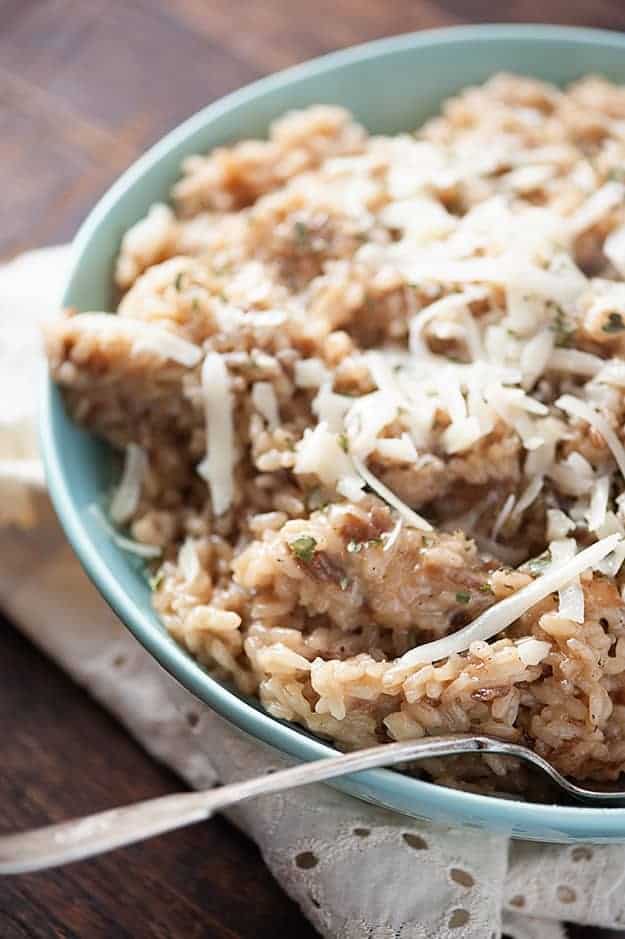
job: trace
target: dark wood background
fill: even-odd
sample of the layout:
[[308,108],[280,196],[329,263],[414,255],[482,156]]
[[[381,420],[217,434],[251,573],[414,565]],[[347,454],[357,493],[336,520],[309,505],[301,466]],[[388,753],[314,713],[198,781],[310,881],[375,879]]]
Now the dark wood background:
[[[262,75],[332,49],[399,32],[441,25],[499,19],[625,28],[625,5],[622,0],[511,0],[501,7],[488,0],[201,0],[0,0],[0,257],[8,257],[20,250],[69,238],[92,203],[137,154],[183,118],[215,98]],[[258,939],[280,936],[312,939],[316,934],[267,873],[254,846],[225,822],[219,819],[99,859],[47,874],[24,876],[0,882],[0,938],[124,939],[128,937]],[[100,708],[17,634],[9,622],[0,620],[0,829],[26,827],[177,790],[180,784],[170,773],[150,760]],[[625,935],[571,927],[570,939],[595,939]]]

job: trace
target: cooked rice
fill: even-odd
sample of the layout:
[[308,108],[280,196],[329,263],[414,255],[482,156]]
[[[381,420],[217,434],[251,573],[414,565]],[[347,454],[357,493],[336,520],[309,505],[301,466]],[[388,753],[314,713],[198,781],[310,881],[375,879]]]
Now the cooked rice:
[[[438,733],[477,731],[528,744],[573,778],[615,779],[625,768],[625,541],[625,450],[625,89],[591,76],[563,90],[531,79],[501,74],[454,97],[414,135],[370,136],[343,108],[320,106],[285,115],[271,127],[268,141],[246,141],[186,160],[170,206],[157,205],[124,236],[117,264],[118,318],[67,314],[46,331],[49,362],[74,417],[128,454],[113,513],[127,524],[128,541],[162,549],[154,573],[154,605],[171,634],[216,675],[259,697],[267,711],[350,748]],[[451,785],[524,787],[523,778],[503,760],[429,763],[430,775]],[[464,641],[464,629],[472,622],[495,623],[480,641]],[[550,573],[545,595],[538,603],[532,585]],[[598,548],[586,568],[575,556],[595,543]],[[506,597],[518,597],[515,616],[506,618]]]

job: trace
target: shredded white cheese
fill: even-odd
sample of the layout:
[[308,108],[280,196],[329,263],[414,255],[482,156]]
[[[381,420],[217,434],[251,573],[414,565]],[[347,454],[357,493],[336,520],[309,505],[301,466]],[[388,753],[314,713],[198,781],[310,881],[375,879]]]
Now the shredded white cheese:
[[383,457],[395,462],[401,462],[412,463],[416,462],[418,455],[413,442],[407,434],[403,433],[399,438],[379,438],[376,445],[377,452]]
[[269,382],[255,382],[252,387],[252,402],[255,408],[261,415],[266,420],[269,430],[273,431],[279,426],[280,420],[278,401],[273,385]]
[[131,352],[138,354],[143,351],[157,355],[164,360],[169,359],[187,367],[193,367],[200,361],[202,354],[200,347],[182,338],[171,331],[147,321],[132,317],[99,312],[79,314],[81,329],[114,341],[115,337],[122,337],[131,343]]
[[547,539],[550,541],[559,540],[565,538],[569,532],[575,530],[576,526],[574,522],[562,511],[558,509],[549,509],[547,512]]
[[96,520],[99,525],[105,530],[112,540],[118,547],[127,552],[147,560],[159,557],[162,553],[161,547],[136,541],[119,533],[105,516],[101,508],[94,503],[88,506],[88,511]]
[[567,372],[590,378],[598,376],[605,367],[605,361],[597,356],[577,349],[556,348],[551,353],[547,362],[547,369],[562,372]]
[[121,480],[115,491],[110,508],[110,515],[115,524],[122,525],[129,521],[136,510],[140,498],[142,485],[148,462],[147,455],[143,449],[132,442],[126,449],[124,466]]
[[313,474],[325,485],[333,487],[342,479],[346,479],[355,475],[354,468],[351,460],[341,445],[339,435],[330,431],[326,422],[322,421],[313,429],[306,429],[302,438],[296,445],[296,459],[293,472],[300,475]]
[[512,512],[512,518],[520,518],[525,510],[532,505],[542,490],[544,481],[542,476],[535,476],[530,482],[524,491],[520,496]]
[[178,566],[183,576],[187,582],[194,580],[196,576],[200,573],[201,568],[195,541],[192,537],[187,537],[178,551]]
[[367,485],[383,499],[387,504],[396,509],[407,525],[421,530],[428,531],[432,531],[432,525],[425,519],[412,510],[368,469],[361,458],[354,456],[353,459],[354,466]]
[[386,552],[392,550],[400,535],[403,525],[403,519],[400,517],[391,531],[388,535],[384,536],[384,542],[383,551]]
[[[558,592],[559,602],[559,616],[580,624],[584,622],[584,596],[579,577],[577,576],[561,587]],[[575,557],[577,545],[573,539],[564,539],[552,542],[549,546],[553,567],[558,568]]]
[[610,426],[604,417],[598,413],[592,405],[571,395],[567,394],[562,396],[555,402],[557,407],[569,414],[586,422],[592,427],[603,437],[613,456],[621,473],[625,478],[625,449],[615,432]]
[[498,514],[492,529],[492,538],[495,542],[501,529],[510,516],[516,502],[516,498],[514,494],[510,493],[504,502],[503,505]]
[[607,513],[611,480],[608,475],[604,475],[597,480],[591,494],[590,504],[586,517],[589,530],[595,532],[599,531],[605,523]]
[[589,197],[589,199],[580,206],[569,220],[570,231],[575,236],[592,227],[617,207],[623,204],[625,197],[625,185],[615,181],[608,181]]
[[464,651],[475,641],[487,641],[505,629],[535,605],[573,580],[586,570],[593,568],[622,542],[621,535],[615,534],[597,542],[562,564],[552,566],[542,575],[512,595],[507,597],[485,611],[467,626],[450,635],[412,649],[399,658],[394,666],[385,676],[385,683],[392,684],[396,677],[414,666],[440,660]]
[[232,505],[234,486],[233,474],[235,461],[233,415],[233,403],[230,376],[223,357],[215,352],[208,352],[204,360],[201,377],[206,417],[207,455],[198,468],[198,473],[208,482],[214,514],[218,516],[224,514]]
[[354,476],[345,476],[340,478],[336,486],[337,492],[342,495],[351,502],[359,502],[364,496],[364,489],[365,483],[360,477]]

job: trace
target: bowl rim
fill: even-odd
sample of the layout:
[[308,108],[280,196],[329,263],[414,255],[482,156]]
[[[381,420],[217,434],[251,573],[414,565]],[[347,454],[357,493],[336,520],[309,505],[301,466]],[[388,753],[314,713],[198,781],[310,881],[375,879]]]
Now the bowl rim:
[[[84,570],[124,625],[170,675],[197,697],[243,731],[298,760],[307,761],[337,753],[335,748],[294,725],[278,720],[218,682],[153,623],[117,582],[92,540],[70,491],[56,434],[55,414],[59,406],[54,396],[54,386],[49,377],[42,382],[40,417],[40,440],[49,493],[62,526]],[[88,243],[97,229],[137,180],[189,137],[219,117],[265,93],[286,87],[294,80],[313,77],[349,63],[377,59],[387,55],[433,44],[447,46],[479,40],[508,41],[552,40],[562,44],[615,45],[625,50],[625,35],[614,31],[569,26],[497,23],[437,28],[382,38],[320,56],[259,79],[207,105],[175,127],[137,159],[106,191],[81,225],[73,242],[72,262],[62,301],[67,304]],[[346,790],[402,813],[396,802],[413,803],[421,818],[436,816],[528,837],[524,829],[545,830],[548,840],[625,841],[625,808],[601,808],[528,803],[448,788],[382,769],[358,773],[347,780]]]

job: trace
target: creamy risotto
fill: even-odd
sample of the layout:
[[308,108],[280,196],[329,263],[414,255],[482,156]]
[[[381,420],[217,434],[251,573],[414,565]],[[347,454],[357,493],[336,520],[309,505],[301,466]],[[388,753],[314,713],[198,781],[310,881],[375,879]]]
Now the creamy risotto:
[[[168,204],[158,204],[124,236],[117,262],[118,314],[66,312],[47,332],[48,361],[73,416],[125,454],[121,479],[110,499],[94,509],[117,542],[151,566],[154,605],[171,635],[219,677],[260,698],[267,711],[350,748],[431,734],[474,730],[529,744],[573,778],[615,779],[625,767],[625,333],[625,89],[591,76],[563,90],[523,77],[501,75],[446,102],[437,116],[413,133],[374,137],[340,107],[318,106],[286,114],[272,125],[267,141],[249,140],[186,159]],[[467,759],[428,764],[429,775],[443,782],[464,785],[525,784],[502,760]]]

